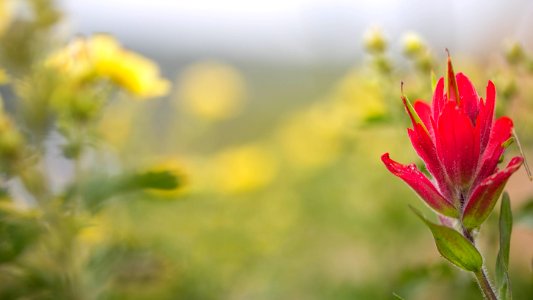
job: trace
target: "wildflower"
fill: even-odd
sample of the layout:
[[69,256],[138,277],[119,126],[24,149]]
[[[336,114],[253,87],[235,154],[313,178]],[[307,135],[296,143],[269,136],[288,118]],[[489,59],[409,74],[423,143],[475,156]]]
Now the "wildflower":
[[209,121],[216,121],[230,118],[234,116],[240,111],[246,90],[245,86],[245,82],[241,74],[234,68],[228,65],[222,63],[209,61],[194,64],[185,69],[181,75],[179,81],[179,97],[188,111],[196,116]]
[[387,48],[387,41],[384,36],[380,28],[372,28],[366,32],[364,36],[364,45],[366,50],[370,53],[379,54],[384,52]]
[[406,56],[411,57],[416,57],[423,53],[426,49],[425,45],[423,41],[419,35],[413,32],[408,32],[410,33],[405,34],[403,38],[403,51]]
[[431,105],[419,100],[412,106],[404,96],[402,98],[413,125],[408,131],[411,143],[433,177],[432,182],[412,164],[404,165],[391,160],[388,153],[382,154],[382,160],[390,172],[404,180],[429,206],[442,215],[460,219],[465,227],[470,229],[478,227],[490,214],[508,179],[522,164],[523,158],[518,156],[511,159],[508,165],[500,171],[496,168],[505,148],[510,144],[513,122],[507,117],[494,118],[496,92],[494,84],[489,80],[486,90],[486,100],[480,98],[468,77],[461,73],[454,75],[450,57],[448,63],[448,78],[447,91],[444,90],[444,78],[440,79],[436,86]]
[[83,83],[99,79],[105,79],[110,81],[134,95],[142,99],[161,96],[165,95],[169,91],[170,84],[168,81],[160,77],[158,65],[146,58],[136,53],[125,49],[112,37],[108,35],[100,34],[91,37],[87,39],[83,38],[77,38],[64,48],[51,55],[46,62],[47,66],[52,67],[63,73],[67,74],[72,79]]
[[336,105],[342,106],[342,111],[346,111],[346,115],[351,121],[355,120],[356,122],[361,123],[379,119],[386,115],[387,112],[387,108],[384,103],[382,87],[379,85],[379,81],[372,78],[361,77],[357,70],[353,70],[341,79],[332,95]]
[[12,17],[12,5],[13,3],[9,0],[0,0],[0,36],[3,34],[8,27],[11,21]]
[[[345,115],[350,112],[346,105],[337,105],[327,102],[315,104],[307,110],[293,114],[290,118],[285,121],[279,129],[277,137],[284,154],[291,165],[297,168],[304,169],[317,169],[328,165],[337,159],[341,153],[342,145],[342,137],[346,130],[344,122],[346,120]],[[313,148],[313,152],[308,150]]]
[[228,149],[216,155],[212,162],[212,171],[215,187],[220,191],[227,194],[238,194],[255,191],[268,185],[274,180],[277,172],[277,161],[273,154],[257,143]]
[[9,82],[9,77],[5,70],[0,68],[0,85],[1,85],[5,84]]

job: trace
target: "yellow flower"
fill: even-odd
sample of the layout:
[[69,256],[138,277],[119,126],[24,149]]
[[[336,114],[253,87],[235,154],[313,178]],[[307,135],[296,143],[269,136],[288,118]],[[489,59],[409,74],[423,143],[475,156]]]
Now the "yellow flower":
[[416,33],[412,32],[409,32],[404,35],[402,43],[403,43],[403,50],[405,54],[409,57],[415,57],[421,54],[423,53],[421,52],[426,50],[426,48],[424,42],[420,36]]
[[179,79],[179,87],[178,94],[179,100],[183,101],[185,108],[191,113],[201,118],[211,121],[215,121],[229,118],[236,115],[240,111],[245,94],[245,83],[243,77],[237,70],[230,66],[222,63],[211,61],[207,61],[194,64],[184,70]]
[[218,154],[211,163],[215,187],[221,192],[231,194],[235,194],[254,191],[267,185],[273,180],[277,172],[277,162],[272,154],[259,144],[252,144],[228,149]]
[[383,91],[379,81],[366,78],[359,73],[356,69],[347,74],[344,78],[342,78],[332,96],[335,101],[340,105],[341,105],[348,111],[345,113],[351,113],[353,118],[359,122],[363,122],[381,118],[386,114],[387,110],[385,105]]
[[6,74],[5,70],[0,68],[0,85],[4,84],[9,82],[9,77],[7,73]]
[[97,35],[92,37],[89,41],[92,62],[94,66],[96,74],[103,77],[107,77],[115,83],[133,94],[142,98],[156,97],[165,95],[169,91],[170,83],[166,80],[160,78],[159,67],[152,61],[136,53],[123,49],[115,39],[108,35]]
[[295,114],[279,128],[278,135],[279,141],[286,157],[289,163],[296,167],[303,168],[316,168],[324,166],[335,160],[339,155],[341,148],[341,138],[345,124],[344,110],[339,109],[340,107],[327,102],[323,103],[317,104],[306,111]]
[[85,246],[96,246],[104,243],[108,239],[111,234],[111,228],[113,228],[113,224],[110,224],[109,220],[102,216],[98,215],[87,219],[84,225],[78,233],[78,241]]
[[11,21],[12,15],[12,1],[8,0],[0,0],[0,36],[3,34],[8,27]]
[[148,98],[162,96],[169,92],[170,85],[169,81],[160,76],[159,67],[152,61],[138,54],[125,49],[110,35],[101,34],[86,38],[79,38],[75,39],[64,48],[52,54],[47,60],[45,64],[50,67],[55,68],[73,79],[82,82],[87,82],[96,79],[107,79],[139,98]]
[[384,52],[387,48],[387,41],[380,28],[375,27],[366,31],[363,38],[365,47],[368,52],[373,53],[379,54]]

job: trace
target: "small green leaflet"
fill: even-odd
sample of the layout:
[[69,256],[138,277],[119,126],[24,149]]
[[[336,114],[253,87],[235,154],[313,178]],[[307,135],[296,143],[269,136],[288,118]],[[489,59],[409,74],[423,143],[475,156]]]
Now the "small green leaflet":
[[512,295],[510,286],[510,282],[508,272],[508,267],[511,235],[513,223],[509,194],[505,192],[502,198],[501,204],[499,224],[500,235],[499,240],[500,248],[497,256],[496,265],[496,283],[500,299],[504,300],[508,300],[512,299]]
[[444,226],[436,224],[426,219],[418,210],[411,206],[409,206],[414,213],[428,226],[432,233],[438,250],[443,257],[453,264],[465,270],[475,272],[481,271],[483,260],[481,255],[472,243],[454,229]]
[[428,131],[425,125],[422,121],[418,114],[410,102],[407,97],[402,94],[401,98],[409,114],[416,124],[418,124],[422,126],[422,127],[425,131],[427,134]]

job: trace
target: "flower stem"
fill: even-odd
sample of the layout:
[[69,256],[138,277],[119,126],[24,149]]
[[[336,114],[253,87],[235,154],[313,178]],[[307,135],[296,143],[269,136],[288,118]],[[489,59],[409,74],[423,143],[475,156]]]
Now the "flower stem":
[[[485,299],[490,300],[499,300],[495,293],[486,273],[484,264],[479,271],[473,272],[480,288],[483,294]],[[465,236],[475,247],[475,241],[471,231],[467,229],[462,225],[463,236]]]
[[474,272],[475,277],[484,296],[486,300],[498,300],[497,296],[496,296],[485,272],[484,268],[483,268],[477,272]]

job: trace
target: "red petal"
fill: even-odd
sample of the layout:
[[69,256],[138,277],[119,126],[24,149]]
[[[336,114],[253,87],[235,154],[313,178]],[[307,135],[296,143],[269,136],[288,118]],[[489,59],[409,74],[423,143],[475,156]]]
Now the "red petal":
[[452,199],[452,193],[449,189],[449,186],[445,171],[438,157],[434,143],[420,125],[416,125],[413,130],[408,129],[408,134],[410,138],[411,142],[417,153],[423,160],[428,170],[432,175],[436,182],[440,192],[447,199]]
[[513,126],[512,120],[506,117],[500,117],[495,123],[492,131],[490,135],[490,139],[488,144],[482,156],[474,185],[478,184],[481,181],[488,176],[495,172],[498,162],[505,149],[502,145],[507,140],[511,137],[511,133]]
[[480,133],[480,147],[482,152],[484,151],[487,145],[490,138],[490,133],[492,129],[494,117],[494,112],[496,92],[494,84],[489,80],[486,90],[486,102],[481,101],[480,108],[476,123],[476,128]]
[[458,187],[464,187],[471,183],[479,161],[479,135],[476,134],[472,123],[467,115],[457,107],[455,102],[449,101],[446,105],[438,122],[438,129],[436,141],[437,152],[452,184]]
[[418,170],[414,164],[407,165],[403,165],[390,159],[389,154],[385,153],[380,157],[390,172],[404,180],[431,208],[444,215],[456,218],[458,217],[458,212],[454,205],[444,198],[426,176]]
[[480,226],[490,214],[502,192],[508,179],[521,165],[523,161],[523,157],[514,157],[509,163],[506,168],[488,177],[477,186],[469,199],[464,209],[463,216],[463,224],[470,229]]
[[465,113],[469,116],[472,122],[475,122],[479,111],[479,104],[480,100],[475,88],[469,79],[462,73],[458,73],[456,76],[460,98],[460,105]]
[[443,109],[446,102],[445,100],[444,93],[444,79],[442,76],[437,83],[433,96],[432,103],[433,120],[438,120],[439,117]]

